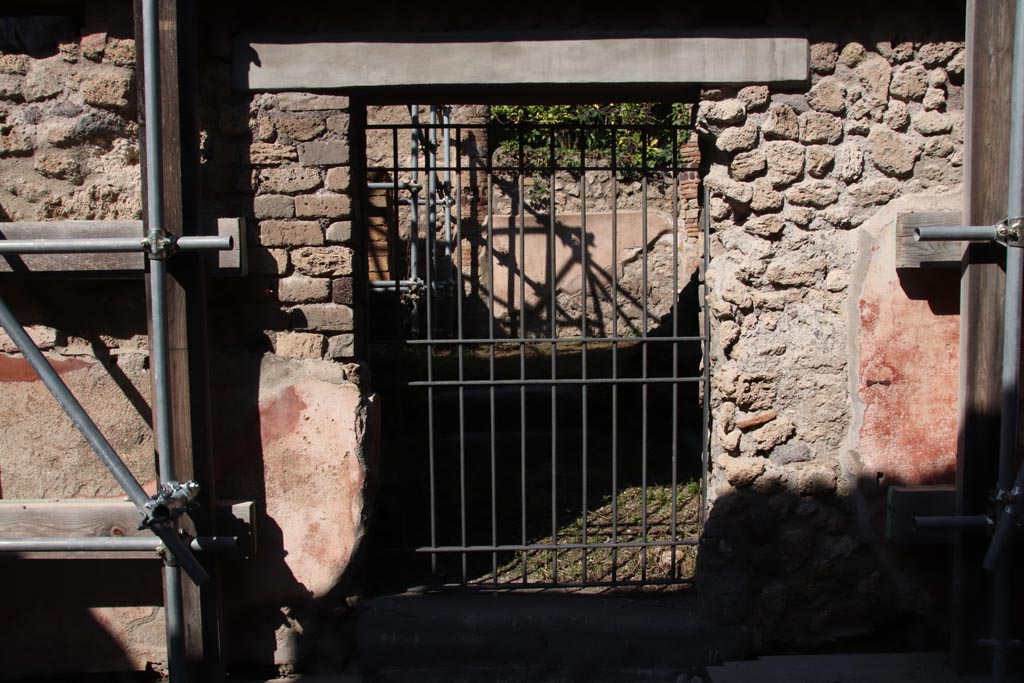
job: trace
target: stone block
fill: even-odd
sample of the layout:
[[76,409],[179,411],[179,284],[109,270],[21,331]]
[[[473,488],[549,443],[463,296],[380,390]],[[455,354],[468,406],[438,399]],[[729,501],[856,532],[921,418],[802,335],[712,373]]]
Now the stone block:
[[259,222],[259,236],[260,244],[264,246],[293,246],[318,245],[323,243],[323,234],[319,222],[315,221],[265,220]]
[[700,115],[712,124],[725,126],[742,124],[746,118],[746,112],[745,103],[738,99],[726,99],[720,101],[702,102],[700,108]]
[[746,181],[763,174],[767,169],[765,157],[763,151],[755,149],[749,152],[740,153],[735,156],[730,165],[730,172],[733,177],[741,181]]
[[348,164],[350,159],[348,141],[302,142],[298,147],[299,162],[303,166],[336,166]]
[[333,246],[331,247],[303,247],[292,252],[291,257],[293,263],[299,272],[312,277],[346,276],[352,274],[352,251],[349,247]]
[[24,75],[28,73],[30,62],[29,56],[22,54],[0,54],[0,73],[7,74]]
[[928,73],[919,63],[910,63],[899,66],[894,72],[889,90],[893,97],[903,100],[922,100],[928,88]]
[[353,312],[351,307],[339,304],[329,303],[313,303],[294,307],[290,311],[293,328],[323,331],[333,331],[344,332],[353,330]]
[[826,77],[813,86],[806,96],[807,102],[812,109],[822,112],[835,115],[841,115],[845,112],[846,106],[845,102],[846,90],[845,86],[835,77]]
[[325,131],[325,124],[322,116],[314,114],[287,114],[279,117],[276,121],[276,128],[278,132],[288,138],[302,142],[314,139]]
[[327,172],[326,177],[326,185],[327,189],[340,192],[347,192],[350,188],[350,169],[346,166],[331,167]]
[[916,113],[912,118],[912,124],[914,129],[923,135],[931,136],[949,133],[953,126],[951,118],[947,114],[932,110],[926,110]]
[[350,131],[350,116],[346,113],[340,113],[332,116],[328,117],[326,123],[327,129],[343,137],[347,137]]
[[128,106],[128,96],[133,83],[133,76],[131,71],[126,68],[107,65],[90,70],[81,83],[80,91],[86,103],[98,107],[120,111]]
[[274,335],[274,353],[283,358],[308,359],[322,360],[325,341],[325,336],[317,333],[291,332],[282,332]]
[[277,96],[280,108],[284,111],[311,111],[342,110],[347,111],[349,107],[349,100],[348,96],[325,95],[309,93],[288,93]]
[[297,217],[318,218],[343,218],[351,216],[351,197],[341,194],[319,194],[295,197],[295,212]]
[[[31,339],[40,350],[48,350],[54,348],[56,341],[57,333],[55,329],[50,327],[38,325],[26,325],[25,329]],[[4,331],[0,328],[0,352],[11,354],[18,353],[17,347]]]
[[813,146],[807,148],[806,155],[806,169],[809,174],[816,178],[822,178],[828,174],[832,169],[834,164],[834,153],[830,147],[824,146]]
[[784,104],[780,104],[772,107],[761,126],[762,132],[766,140],[797,140],[799,136],[799,121],[796,113],[792,107]]
[[803,183],[790,189],[786,194],[788,201],[799,206],[808,206],[821,209],[835,203],[839,197],[839,190],[835,183],[830,181],[816,180]]
[[332,294],[331,300],[335,303],[339,304],[352,305],[354,300],[353,291],[354,281],[352,277],[339,277],[331,280]]
[[837,144],[843,137],[843,123],[841,119],[831,114],[815,111],[809,111],[800,115],[800,141],[810,144],[818,143]]
[[278,194],[296,194],[317,189],[321,183],[320,172],[316,169],[291,166],[265,169],[259,172],[259,186],[261,191]]
[[297,160],[298,156],[294,147],[276,143],[255,142],[251,144],[249,151],[250,155],[250,163],[255,166],[279,166],[287,162],[293,162]]
[[294,217],[295,211],[294,201],[292,197],[287,195],[263,195],[255,197],[253,208],[256,219],[273,218],[290,218]]
[[824,42],[810,44],[810,67],[813,72],[821,74],[825,74],[832,73],[835,69],[839,54],[837,44],[833,42]]
[[768,171],[767,179],[777,188],[783,187],[792,183],[799,179],[803,173],[805,161],[805,154],[803,146],[796,142],[788,141],[768,142],[764,147]]
[[752,85],[740,89],[737,95],[738,98],[743,101],[748,111],[760,111],[767,106],[769,99],[769,90],[768,86],[760,85]]
[[899,100],[891,100],[883,116],[883,122],[891,128],[896,131],[902,132],[906,130],[910,122],[910,116],[906,104]]
[[18,75],[0,74],[0,100],[4,100],[19,101],[23,99],[22,87],[24,79]]
[[334,360],[351,358],[355,357],[355,335],[351,333],[329,336],[326,357]]
[[323,278],[312,278],[296,274],[280,280],[278,284],[278,297],[281,302],[288,303],[301,303],[326,301],[330,293],[330,282]]
[[918,57],[924,65],[930,68],[940,66],[945,64],[962,49],[962,43],[951,41],[946,42],[926,43],[921,46],[918,51]]
[[743,126],[739,127],[728,128],[721,132],[716,141],[716,145],[720,151],[730,153],[744,151],[752,149],[757,143],[758,135],[758,128],[756,124],[749,122]]
[[353,236],[353,224],[349,219],[344,221],[336,221],[330,224],[326,232],[326,239],[327,243],[346,244],[352,242]]
[[849,142],[840,145],[836,152],[835,165],[835,171],[837,176],[841,179],[847,182],[852,182],[857,180],[861,177],[863,170],[863,152],[856,143]]
[[872,161],[877,168],[887,175],[899,178],[909,177],[921,152],[920,144],[908,137],[895,132],[884,126],[874,125],[868,136],[868,151]]

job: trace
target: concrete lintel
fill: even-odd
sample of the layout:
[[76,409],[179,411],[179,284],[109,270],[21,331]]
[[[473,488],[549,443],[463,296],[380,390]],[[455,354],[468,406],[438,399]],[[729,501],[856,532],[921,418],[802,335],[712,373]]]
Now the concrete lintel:
[[236,44],[234,85],[242,90],[304,90],[425,86],[501,86],[534,85],[797,83],[809,79],[808,40],[799,37],[684,37],[605,38],[569,40],[526,40],[401,42],[340,39],[317,42],[263,42],[244,38]]

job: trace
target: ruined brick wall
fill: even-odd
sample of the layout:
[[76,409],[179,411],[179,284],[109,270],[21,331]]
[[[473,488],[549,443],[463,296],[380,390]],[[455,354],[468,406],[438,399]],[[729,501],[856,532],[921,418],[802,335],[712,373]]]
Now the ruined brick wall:
[[[753,624],[763,643],[789,642],[810,645],[873,630],[903,610],[920,615],[929,608],[921,587],[908,588],[888,568],[877,527],[862,523],[889,484],[951,481],[955,443],[955,395],[944,387],[956,387],[957,318],[912,306],[921,297],[898,278],[891,259],[895,210],[957,209],[962,170],[964,56],[961,43],[859,43],[813,42],[811,49],[812,81],[803,89],[780,89],[758,86],[703,91],[699,119],[710,162],[705,182],[711,191],[712,245],[709,277],[712,320],[712,509],[701,552],[702,580],[709,609],[722,619]],[[917,452],[879,453],[911,432],[924,436]],[[951,272],[944,290],[956,310],[956,276]],[[913,396],[931,395],[927,412],[916,411]],[[871,410],[880,400],[899,416]],[[899,466],[899,458],[917,463],[919,470]],[[883,349],[902,347],[899,359]],[[878,301],[887,302],[879,323]],[[916,367],[915,353],[930,370]]]

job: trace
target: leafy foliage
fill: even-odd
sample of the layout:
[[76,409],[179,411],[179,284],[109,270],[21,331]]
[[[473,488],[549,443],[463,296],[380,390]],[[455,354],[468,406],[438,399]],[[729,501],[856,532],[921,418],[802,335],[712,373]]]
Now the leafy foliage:
[[491,107],[490,117],[495,129],[492,139],[502,153],[512,156],[521,154],[529,165],[549,166],[554,165],[572,170],[578,168],[582,159],[600,161],[620,167],[638,169],[670,166],[674,159],[673,140],[679,146],[689,138],[690,105],[681,103],[611,103],[605,104],[555,105],[496,105]]

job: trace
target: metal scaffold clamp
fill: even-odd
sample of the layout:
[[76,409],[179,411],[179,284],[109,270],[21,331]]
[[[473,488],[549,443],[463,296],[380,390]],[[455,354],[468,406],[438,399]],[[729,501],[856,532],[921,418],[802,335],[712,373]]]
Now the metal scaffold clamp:
[[201,487],[194,481],[180,482],[172,481],[161,484],[156,494],[154,494],[146,504],[147,515],[140,524],[140,529],[151,528],[155,525],[168,523],[196,506],[195,500],[199,493]]
[[174,237],[162,230],[155,234],[152,233],[144,238],[143,245],[147,254],[150,258],[162,260],[166,259],[172,255],[176,249],[176,245]]
[[996,241],[1008,247],[1024,247],[1024,217],[1017,217],[1015,218],[1008,218],[996,225]]

